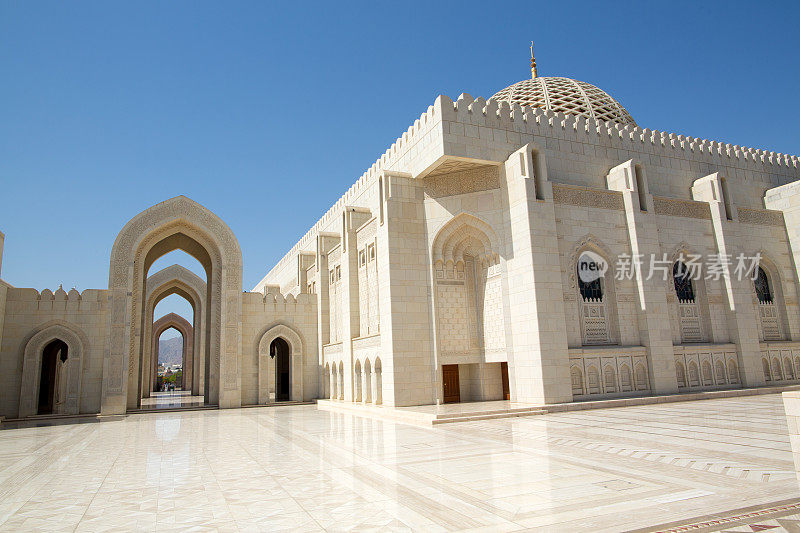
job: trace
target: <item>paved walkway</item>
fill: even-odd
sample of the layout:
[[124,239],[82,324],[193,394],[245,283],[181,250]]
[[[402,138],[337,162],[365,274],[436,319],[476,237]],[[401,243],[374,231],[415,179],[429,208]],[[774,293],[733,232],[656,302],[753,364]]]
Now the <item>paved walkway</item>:
[[[137,414],[118,420],[1,430],[0,435],[0,531],[40,530],[93,531],[124,529],[182,531],[195,527],[233,531],[298,529],[303,531],[381,529],[435,531],[464,530],[509,531],[543,527],[549,531],[622,530],[707,521],[739,509],[781,509],[784,517],[800,511],[800,489],[794,473],[780,395],[759,396],[552,414],[422,428],[296,406],[228,410]],[[765,511],[753,519],[771,519],[770,525],[782,525]]]

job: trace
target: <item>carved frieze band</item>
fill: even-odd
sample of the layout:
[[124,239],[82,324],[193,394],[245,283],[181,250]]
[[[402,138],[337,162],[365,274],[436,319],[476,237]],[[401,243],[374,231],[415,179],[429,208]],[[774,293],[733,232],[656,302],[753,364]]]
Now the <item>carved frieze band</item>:
[[737,207],[739,223],[743,223],[774,226],[783,227],[785,223],[782,211]]
[[499,167],[490,166],[471,170],[467,170],[424,178],[424,192],[428,197],[437,198],[496,189],[500,188],[500,178]]
[[653,196],[654,210],[656,214],[700,219],[711,220],[711,214],[708,203],[689,200]]
[[594,207],[603,209],[624,210],[624,201],[621,193],[614,191],[610,191],[592,188],[559,184],[552,184],[554,203],[588,207]]

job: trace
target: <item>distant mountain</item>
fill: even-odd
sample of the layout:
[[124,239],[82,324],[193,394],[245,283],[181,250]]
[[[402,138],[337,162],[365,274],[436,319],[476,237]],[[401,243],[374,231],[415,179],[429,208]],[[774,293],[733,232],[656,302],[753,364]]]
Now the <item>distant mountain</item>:
[[183,340],[181,336],[159,341],[159,361],[168,364],[181,364],[182,360]]

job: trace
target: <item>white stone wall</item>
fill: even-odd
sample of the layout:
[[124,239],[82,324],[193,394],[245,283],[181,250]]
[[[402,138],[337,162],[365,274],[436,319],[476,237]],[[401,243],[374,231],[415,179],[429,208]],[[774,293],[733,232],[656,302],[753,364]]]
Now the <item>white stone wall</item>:
[[[259,344],[263,335],[276,326],[285,326],[297,334],[302,342],[302,364],[299,369],[293,360],[290,372],[292,399],[301,399],[306,401],[320,397],[320,387],[321,369],[318,362],[317,323],[317,311],[316,296],[308,294],[285,295],[275,292],[265,294],[254,292],[245,292],[243,296],[242,329],[242,405],[252,405],[263,403],[260,399],[274,397],[275,387],[274,367],[264,365],[264,357],[259,364]],[[263,373],[260,380],[258,372]],[[302,373],[296,376],[298,370]]]
[[103,371],[103,358],[107,348],[106,328],[108,324],[107,291],[88,289],[80,293],[74,289],[67,292],[61,289],[54,293],[46,288],[40,293],[34,289],[13,288],[0,283],[0,303],[5,292],[4,319],[2,342],[0,349],[0,375],[3,381],[0,391],[0,416],[13,419],[18,415],[24,351],[28,340],[37,332],[52,324],[66,324],[85,335],[88,340],[88,346],[82,356],[82,370],[79,405],[79,413],[95,413],[100,411]]

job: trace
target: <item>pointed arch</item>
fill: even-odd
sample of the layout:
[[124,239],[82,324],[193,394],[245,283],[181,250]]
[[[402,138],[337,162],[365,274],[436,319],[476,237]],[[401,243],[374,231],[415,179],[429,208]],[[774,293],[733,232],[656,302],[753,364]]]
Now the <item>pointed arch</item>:
[[439,230],[434,238],[432,248],[432,263],[436,265],[440,263],[445,265],[450,264],[456,264],[463,259],[463,254],[468,253],[490,265],[497,263],[499,256],[499,242],[496,234],[490,225],[476,216],[465,213],[461,213],[450,220]]
[[89,344],[87,335],[76,325],[64,320],[53,320],[38,327],[23,346],[23,365],[20,385],[19,416],[21,418],[37,414],[43,349],[54,340],[59,340],[66,344],[68,351],[67,359],[62,370],[66,386],[63,404],[58,414],[79,414],[84,358],[88,356]]
[[[183,376],[188,389],[195,395],[203,395],[205,386],[205,329],[204,324],[207,301],[207,285],[201,278],[181,265],[173,264],[147,277],[146,284],[146,295],[144,309],[144,339],[151,338],[156,306],[166,297],[175,294],[188,301],[193,310],[192,330],[194,338],[192,340],[192,367],[183,369]],[[155,370],[157,366],[157,354],[151,343],[143,345],[142,361],[139,384],[140,396],[144,398],[149,397],[149,387],[144,385],[155,379]]]
[[[182,389],[186,390],[188,383],[190,388],[191,373],[190,369],[194,361],[194,331],[192,325],[183,317],[174,313],[168,313],[152,324],[151,347],[150,353],[152,354],[153,362],[151,366],[154,370],[158,367],[159,344],[159,340],[162,333],[171,328],[173,328],[180,333],[183,339],[182,354]],[[153,370],[148,385],[151,391],[156,382],[157,373]]]
[[146,274],[155,259],[176,249],[181,249],[199,261],[207,272],[207,306],[204,325],[206,332],[206,402],[225,407],[241,406],[240,329],[242,281],[242,256],[239,244],[230,228],[209,210],[182,195],[153,206],[134,217],[120,230],[112,248],[109,275],[109,297],[110,317],[108,335],[111,347],[104,357],[103,373],[102,413],[119,414],[139,404],[137,387],[133,386],[141,364],[143,345],[140,334],[144,328],[144,309],[146,294]]
[[256,352],[258,359],[258,404],[267,404],[270,400],[270,391],[274,385],[275,363],[270,353],[270,348],[276,339],[283,339],[289,347],[290,366],[289,370],[290,380],[290,400],[297,401],[304,399],[303,383],[304,351],[304,341],[297,329],[286,323],[278,323],[267,326],[263,329],[261,334],[256,336],[257,342]]

